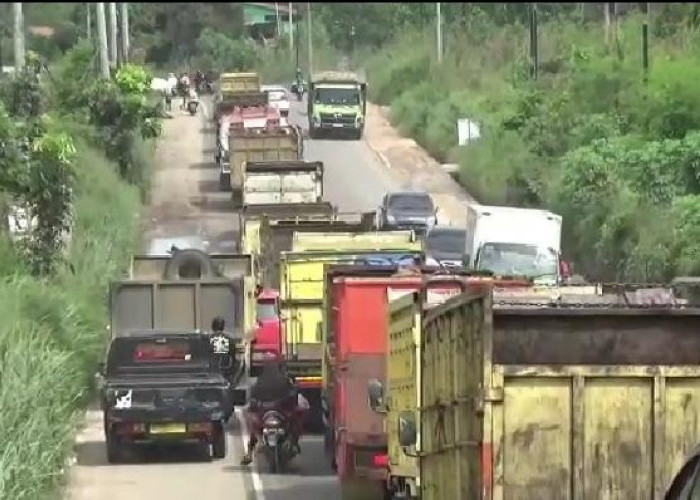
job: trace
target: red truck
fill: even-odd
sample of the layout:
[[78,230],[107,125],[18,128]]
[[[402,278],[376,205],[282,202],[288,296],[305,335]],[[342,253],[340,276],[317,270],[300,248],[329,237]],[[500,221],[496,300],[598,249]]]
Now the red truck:
[[385,360],[387,345],[387,330],[386,315],[389,295],[412,292],[425,287],[429,301],[438,304],[466,289],[468,281],[476,281],[468,271],[440,271],[433,268],[424,268],[398,274],[395,268],[337,265],[328,267],[326,275],[325,339],[322,402],[324,413],[326,455],[339,476],[344,497],[383,498],[387,473],[387,439],[384,427],[384,416],[372,411],[367,403],[367,382],[373,378],[385,380]]
[[258,288],[255,293],[256,297],[256,323],[251,350],[251,376],[257,376],[262,363],[267,360],[280,360],[282,356],[283,343],[285,338],[284,325],[280,318],[279,301],[279,291],[272,289]]

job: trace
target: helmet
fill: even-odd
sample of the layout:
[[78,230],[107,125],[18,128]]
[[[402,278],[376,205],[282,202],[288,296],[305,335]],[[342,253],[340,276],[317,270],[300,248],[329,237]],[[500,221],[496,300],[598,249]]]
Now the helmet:
[[212,323],[212,327],[211,327],[214,332],[219,332],[224,330],[225,324],[225,319],[220,316],[218,316],[213,319]]

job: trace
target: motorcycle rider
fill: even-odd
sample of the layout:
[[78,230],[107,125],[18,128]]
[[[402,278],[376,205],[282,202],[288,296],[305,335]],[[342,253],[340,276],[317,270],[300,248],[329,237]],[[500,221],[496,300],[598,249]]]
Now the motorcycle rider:
[[179,82],[180,92],[183,100],[182,102],[181,109],[185,109],[186,105],[186,101],[189,95],[190,91],[190,79],[187,73],[182,73],[180,77]]
[[296,452],[300,453],[299,441],[303,424],[303,415],[309,408],[308,402],[299,391],[292,379],[287,375],[286,370],[281,363],[274,361],[265,364],[262,372],[251,390],[250,402],[246,414],[250,435],[246,452],[241,462],[242,466],[252,463],[252,456],[258,441],[258,436],[262,431],[262,417],[267,408],[261,408],[271,406],[286,415],[290,424],[290,437]]

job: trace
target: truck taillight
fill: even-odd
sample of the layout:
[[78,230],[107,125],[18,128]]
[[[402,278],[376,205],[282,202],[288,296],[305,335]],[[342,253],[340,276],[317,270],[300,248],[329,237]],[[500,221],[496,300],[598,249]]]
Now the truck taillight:
[[380,468],[384,468],[388,467],[389,460],[388,458],[388,454],[376,454],[373,456],[373,460],[372,462],[374,467]]

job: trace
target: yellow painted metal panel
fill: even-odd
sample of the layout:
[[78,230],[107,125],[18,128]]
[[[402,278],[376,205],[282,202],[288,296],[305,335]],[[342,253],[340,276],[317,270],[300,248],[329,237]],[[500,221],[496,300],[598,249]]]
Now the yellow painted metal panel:
[[693,450],[700,435],[700,373],[697,378],[665,378],[665,406],[663,415],[664,419],[663,425],[664,435],[663,447],[664,465],[662,475],[662,482],[665,486],[680,468],[687,457]]
[[422,249],[422,244],[415,240],[412,231],[388,231],[386,232],[363,232],[359,233],[341,232],[327,233],[305,232],[294,233],[291,251],[298,252],[312,250],[394,250],[419,251]]
[[[420,307],[417,294],[412,293],[394,299],[389,302],[388,315],[388,347],[386,392],[389,398],[389,406],[386,418],[386,427],[388,438],[388,449],[390,466],[392,475],[411,478],[419,477],[417,459],[405,454],[399,444],[398,435],[399,414],[404,411],[415,411],[420,405],[420,388],[418,384],[420,377]],[[420,438],[416,449],[420,450]]]
[[533,498],[566,500],[570,498],[571,464],[571,448],[569,442],[571,431],[571,385],[569,379],[542,379],[528,377],[526,378],[508,378],[505,385],[503,422],[504,446],[503,488],[504,498],[515,500],[528,500]]
[[640,499],[647,498],[651,500],[652,482],[652,385],[653,379],[611,378],[606,379],[587,379],[585,385],[585,416],[584,425],[585,441],[584,456],[585,498],[599,498],[607,500]]

